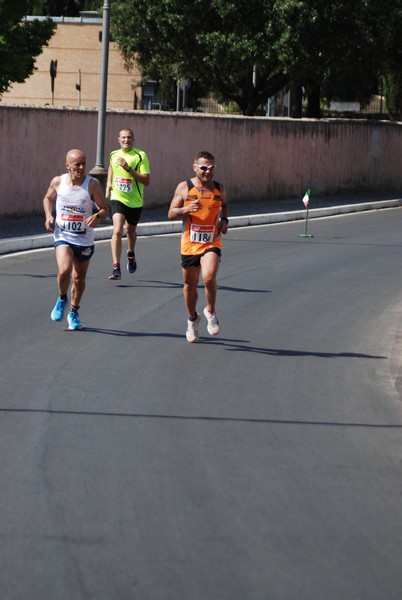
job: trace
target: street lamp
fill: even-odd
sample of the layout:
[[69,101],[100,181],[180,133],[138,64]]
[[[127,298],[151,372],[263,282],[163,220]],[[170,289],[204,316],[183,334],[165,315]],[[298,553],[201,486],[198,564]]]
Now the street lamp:
[[90,172],[91,175],[99,179],[104,189],[105,188],[107,173],[104,163],[105,131],[106,108],[107,92],[108,60],[109,56],[110,4],[110,0],[104,0],[103,11],[102,42],[101,74],[100,85],[100,96],[98,114],[97,147],[96,158],[96,163],[94,167]]

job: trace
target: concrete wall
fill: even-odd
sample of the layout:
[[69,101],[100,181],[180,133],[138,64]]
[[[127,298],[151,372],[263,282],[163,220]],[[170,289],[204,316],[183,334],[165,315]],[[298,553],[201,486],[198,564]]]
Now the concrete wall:
[[[308,186],[315,195],[360,191],[396,191],[402,189],[402,171],[400,167],[402,136],[402,124],[385,122],[302,120],[274,118],[242,117],[137,111],[109,110],[106,118],[104,163],[107,168],[109,152],[117,147],[117,133],[123,126],[134,129],[136,145],[147,152],[151,166],[151,184],[146,190],[147,206],[167,206],[178,182],[192,175],[191,165],[196,151],[207,149],[215,155],[217,167],[216,178],[227,185],[230,200],[241,202],[283,198],[301,197]],[[0,147],[0,216],[26,214],[41,212],[43,196],[52,177],[63,172],[66,151],[74,146],[86,151],[88,171],[95,165],[98,113],[88,109],[69,109],[5,106],[0,104],[0,132],[2,143]]]

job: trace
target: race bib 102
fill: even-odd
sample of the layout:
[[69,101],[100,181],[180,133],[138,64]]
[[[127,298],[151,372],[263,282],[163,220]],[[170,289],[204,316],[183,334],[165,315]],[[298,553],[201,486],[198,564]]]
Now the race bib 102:
[[61,213],[60,227],[63,229],[70,232],[79,233],[85,233],[86,229],[85,226],[84,215],[79,214]]

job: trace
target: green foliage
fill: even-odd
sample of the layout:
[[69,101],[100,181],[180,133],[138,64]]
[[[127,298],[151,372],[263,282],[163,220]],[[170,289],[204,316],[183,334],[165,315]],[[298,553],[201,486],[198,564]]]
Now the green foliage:
[[[157,77],[151,79],[157,80],[155,99],[155,103],[160,103],[163,109],[175,109],[177,98],[177,81],[173,78],[169,76],[159,79]],[[209,89],[201,83],[191,82],[186,87],[186,106],[193,110],[197,110],[199,106],[199,99],[205,96],[209,93]]]
[[[402,52],[400,48],[400,32],[402,28],[402,0],[332,0],[209,0],[149,0],[142,2],[131,0],[110,0],[112,33],[129,67],[135,59],[144,78],[159,81],[158,100],[174,103],[175,82],[185,80],[192,81],[192,91],[208,90],[227,104],[238,106],[243,114],[253,115],[272,96],[285,87],[291,86],[293,102],[296,97],[300,108],[294,112],[301,115],[301,88],[305,89],[309,116],[320,117],[320,97],[330,100],[358,100],[364,104],[377,89],[378,79],[384,78],[389,103],[395,115],[402,114],[402,93],[399,73],[402,69]],[[103,0],[37,0],[29,3],[18,0],[12,5],[30,7],[32,14],[75,16],[82,10],[97,10],[101,13]],[[0,36],[0,60],[4,41]],[[6,6],[5,0],[0,0],[0,7]]]
[[[376,88],[377,80],[384,63],[389,41],[395,31],[394,16],[401,6],[402,0],[361,0],[354,2],[347,0],[309,0],[211,0],[207,3],[203,0],[152,0],[142,3],[131,0],[114,0],[112,18],[113,35],[129,65],[136,58],[145,77],[156,73],[162,78],[167,77],[197,81],[207,85],[217,96],[236,103],[244,114],[255,114],[257,107],[286,85],[304,86],[306,93],[317,100],[314,111],[319,111],[319,94],[324,94],[327,99],[359,100],[365,103]],[[253,68],[257,74],[253,81]]]
[[42,21],[20,22],[27,13],[29,2],[22,0],[0,0],[0,95],[4,93],[13,82],[23,82],[34,71],[35,59],[41,52],[54,32],[55,26],[50,20]]
[[101,11],[102,5],[102,0],[36,0],[30,3],[29,14],[33,16],[63,16],[72,17],[79,16],[80,11],[88,10]]
[[[151,0],[141,3],[130,0],[115,0],[111,16],[113,35],[129,65],[136,58],[145,78],[151,73],[158,72],[161,78],[172,77],[177,80],[191,80],[203,84],[229,101],[235,101],[244,114],[254,114],[256,108],[287,83],[288,77],[283,71],[279,62],[276,47],[280,24],[275,16],[276,0],[238,0],[234,2],[219,0],[193,0],[187,3],[180,0]],[[257,70],[256,85],[253,85],[253,70],[255,66]]]
[[386,105],[392,119],[402,121],[402,48],[400,42],[400,33],[402,29],[402,11],[401,2],[398,2],[393,15],[393,26],[388,37],[388,51],[383,76],[384,92]]
[[377,89],[377,81],[384,64],[388,44],[393,26],[393,16],[396,6],[401,0],[366,0],[355,2],[344,0],[329,2],[325,0],[316,0],[308,3],[297,0],[289,0],[282,3],[283,20],[289,25],[282,36],[280,58],[293,82],[303,85],[309,94],[309,90],[318,90],[328,100],[358,100],[364,104]]

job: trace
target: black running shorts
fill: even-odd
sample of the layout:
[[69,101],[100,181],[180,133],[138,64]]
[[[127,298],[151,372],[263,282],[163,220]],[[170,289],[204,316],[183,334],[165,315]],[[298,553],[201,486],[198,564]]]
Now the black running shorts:
[[213,252],[217,254],[221,258],[221,252],[220,248],[213,247],[206,250],[203,254],[199,255],[185,255],[181,254],[181,265],[183,268],[192,267],[199,267],[200,265],[201,259],[205,254],[209,252]]
[[110,203],[111,207],[112,215],[116,214],[116,213],[124,215],[126,221],[131,225],[136,226],[139,222],[142,211],[142,207],[137,207],[133,208],[128,206],[121,202],[116,200],[111,200]]

